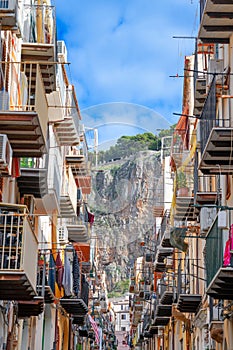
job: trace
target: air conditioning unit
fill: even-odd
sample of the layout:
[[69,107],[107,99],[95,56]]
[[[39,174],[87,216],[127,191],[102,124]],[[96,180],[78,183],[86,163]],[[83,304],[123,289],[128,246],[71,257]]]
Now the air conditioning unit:
[[63,243],[68,242],[68,231],[66,226],[61,226],[57,228],[58,236],[58,238],[59,242]]
[[3,176],[7,176],[11,175],[12,167],[12,154],[13,154],[11,146],[6,134],[0,134],[0,175]]
[[64,41],[60,40],[62,41],[57,41],[57,50],[58,58],[61,63],[66,63],[67,61],[67,49]]
[[216,207],[202,207],[200,213],[200,226],[201,232],[207,232],[213,223],[214,219],[216,218],[217,212]]

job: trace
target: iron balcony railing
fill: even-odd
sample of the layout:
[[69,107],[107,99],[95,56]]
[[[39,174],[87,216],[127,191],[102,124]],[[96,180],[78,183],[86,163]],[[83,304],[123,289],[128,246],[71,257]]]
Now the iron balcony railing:
[[196,172],[195,174],[194,172],[194,195],[196,195],[198,191],[199,192],[217,192],[217,188],[218,180],[216,176],[214,175],[209,175],[197,176]]
[[208,286],[216,274],[219,269],[223,266],[223,238],[222,231],[218,226],[218,217],[216,217],[216,219],[213,224],[206,238],[205,255],[206,274],[207,286]]
[[35,290],[36,284],[37,255],[37,240],[34,232],[31,226],[26,210],[26,206],[14,205],[2,205],[0,208],[0,270],[3,270],[7,272],[20,272],[24,271]]
[[170,210],[166,210],[162,218],[160,229],[159,228],[157,239],[157,246],[160,245],[161,242],[163,238],[164,234],[165,233],[167,228],[168,228],[170,217]]
[[216,76],[214,76],[210,85],[209,91],[200,117],[200,121],[201,151],[203,155],[203,153],[208,140],[210,134],[213,127],[220,127],[225,128],[232,127],[232,123],[230,118],[226,118],[222,119],[218,118],[216,111]]
[[213,77],[212,83],[211,83],[207,97],[205,101],[203,109],[200,118],[200,123],[201,143],[201,152],[203,153],[208,139],[211,131],[214,126],[216,126],[216,90],[215,77]]

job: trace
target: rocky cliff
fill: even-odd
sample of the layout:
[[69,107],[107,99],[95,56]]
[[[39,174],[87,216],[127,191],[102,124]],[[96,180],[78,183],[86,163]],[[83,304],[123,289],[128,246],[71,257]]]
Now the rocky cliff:
[[144,238],[145,234],[155,230],[155,218],[153,214],[155,206],[162,205],[163,200],[162,195],[163,183],[161,173],[162,173],[160,157],[160,153],[153,151],[142,151],[133,156],[128,159],[113,161],[100,166],[93,173],[93,191],[90,201],[90,207],[94,211],[95,215],[94,233],[98,238],[99,253],[101,258],[101,262],[107,274],[107,278],[108,290],[111,291],[113,287],[119,280],[126,279],[129,275],[129,271],[135,258],[143,253],[140,243]]

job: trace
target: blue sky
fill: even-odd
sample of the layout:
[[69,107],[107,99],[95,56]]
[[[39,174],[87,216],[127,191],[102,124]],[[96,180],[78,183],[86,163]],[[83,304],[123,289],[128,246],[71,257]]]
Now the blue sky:
[[57,25],[58,39],[65,41],[68,51],[68,60],[71,64],[68,70],[71,82],[75,85],[81,111],[94,106],[118,102],[124,102],[143,106],[152,110],[159,114],[172,124],[178,120],[171,113],[181,111],[183,78],[171,78],[170,75],[183,75],[184,56],[192,54],[194,50],[194,39],[174,39],[173,36],[196,36],[199,20],[199,0],[90,0],[86,1],[76,0],[56,0]]

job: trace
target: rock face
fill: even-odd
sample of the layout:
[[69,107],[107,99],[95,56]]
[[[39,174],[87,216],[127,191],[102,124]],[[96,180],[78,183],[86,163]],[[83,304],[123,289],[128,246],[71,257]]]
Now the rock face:
[[161,164],[159,152],[151,151],[143,151],[128,159],[115,161],[102,165],[97,171],[93,173],[93,191],[90,201],[90,206],[95,214],[95,219],[94,232],[98,239],[99,252],[103,266],[107,275],[107,280],[108,290],[111,291],[115,283],[122,279],[126,279],[129,275],[130,267],[136,257],[142,255],[142,249],[140,243],[148,232],[155,232],[155,218],[153,214],[153,210],[155,206],[161,206],[163,201],[162,193],[163,185]]

